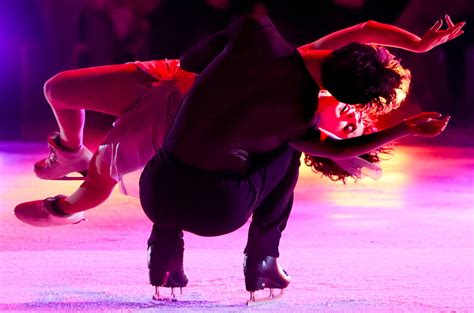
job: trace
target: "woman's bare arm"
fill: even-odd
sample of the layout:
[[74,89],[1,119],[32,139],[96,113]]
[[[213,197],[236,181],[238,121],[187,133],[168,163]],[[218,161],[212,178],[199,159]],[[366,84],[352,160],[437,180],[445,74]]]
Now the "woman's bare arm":
[[419,53],[429,51],[436,46],[453,39],[463,34],[463,27],[466,22],[460,22],[455,25],[447,14],[445,20],[447,28],[442,30],[443,23],[443,19],[439,19],[424,35],[420,37],[408,31],[393,25],[377,22],[372,20],[349,27],[335,32],[321,38],[313,42],[299,48],[303,50],[324,49],[336,49],[345,45],[351,42],[357,42],[365,44],[374,44],[391,47],[399,48]]
[[428,137],[433,137],[439,135],[445,128],[450,118],[449,116],[441,116],[441,114],[434,112],[424,112],[409,118],[394,126],[378,132],[353,138],[340,140],[329,138],[322,142],[318,139],[291,142],[290,145],[302,152],[311,155],[331,158],[335,159],[342,158],[356,157],[369,152],[392,141],[411,135],[423,136]]
[[310,140],[291,142],[290,145],[296,149],[306,154],[310,155],[330,158],[335,159],[339,159],[354,157],[367,153],[390,142],[401,138],[410,135],[407,127],[402,122],[400,124],[378,132],[353,138],[339,140],[328,137],[325,141],[321,141],[317,138]]

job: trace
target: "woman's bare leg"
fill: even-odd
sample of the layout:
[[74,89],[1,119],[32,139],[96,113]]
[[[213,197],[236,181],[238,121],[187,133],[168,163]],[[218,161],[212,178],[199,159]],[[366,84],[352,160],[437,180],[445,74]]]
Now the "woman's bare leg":
[[[155,80],[140,70],[133,64],[124,64],[75,70],[62,72],[48,80],[45,85],[45,94],[56,116],[60,130],[60,145],[72,149],[82,148],[82,132],[84,124],[84,110],[91,110],[119,116],[131,109],[150,88]],[[16,206],[15,213],[18,218],[26,223],[38,226],[48,226],[69,224],[80,221],[82,215],[72,214],[95,207],[104,202],[110,195],[118,180],[111,175],[112,147],[105,144],[105,149],[98,149],[90,161],[88,159],[88,174],[83,184],[71,195],[67,197],[57,197],[23,203]],[[64,221],[60,221],[53,211],[61,212],[74,215],[65,216]],[[51,214],[57,217],[50,218]],[[68,218],[78,216],[78,218]]]
[[[125,64],[81,69],[62,72],[48,80],[45,85],[45,94],[55,114],[60,130],[60,141],[62,146],[72,149],[76,149],[82,145],[85,110],[91,110],[118,116],[129,110],[139,101],[141,97],[151,86],[153,82],[152,78],[140,70],[133,64]],[[89,164],[88,173],[84,183],[71,195],[60,200],[57,208],[65,213],[71,214],[93,208],[104,202],[110,195],[117,181],[110,176],[110,164],[111,156],[96,152]],[[105,154],[110,153],[106,148]]]
[[[69,196],[60,200],[57,205],[57,208],[64,213],[71,214],[94,208],[104,202],[110,195],[117,182],[117,181],[110,176],[110,162],[106,161],[110,159],[110,155],[106,155],[96,152],[91,160],[88,171],[88,175],[85,180],[77,190]],[[105,154],[109,154],[107,150]]]
[[60,131],[60,141],[62,146],[75,150],[83,144],[83,130],[85,118],[85,110],[91,110],[118,116],[130,109],[151,86],[153,79],[141,71],[133,64],[122,64],[118,65],[105,66],[65,71],[54,76],[45,83],[44,88],[45,95],[55,115]]

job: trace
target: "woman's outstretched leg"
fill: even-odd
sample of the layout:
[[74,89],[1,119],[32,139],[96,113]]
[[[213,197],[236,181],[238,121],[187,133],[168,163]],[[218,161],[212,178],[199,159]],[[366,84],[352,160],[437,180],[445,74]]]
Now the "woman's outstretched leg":
[[151,77],[140,70],[133,64],[123,64],[64,71],[54,76],[46,82],[44,88],[45,96],[52,108],[59,127],[59,133],[52,134],[47,140],[51,151],[49,156],[35,164],[35,172],[38,177],[46,179],[58,179],[72,172],[82,172],[86,170],[92,155],[83,145],[83,131],[85,119],[85,110],[96,111],[116,116],[120,116],[125,112],[131,109],[151,86],[153,81]]

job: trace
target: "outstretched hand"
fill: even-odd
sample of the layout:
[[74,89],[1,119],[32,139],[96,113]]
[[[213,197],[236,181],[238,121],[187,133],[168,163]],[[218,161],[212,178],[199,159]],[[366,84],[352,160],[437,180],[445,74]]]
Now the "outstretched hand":
[[447,13],[444,18],[446,23],[447,27],[446,29],[441,29],[444,23],[442,19],[437,20],[435,24],[422,36],[417,48],[417,52],[425,52],[430,50],[437,46],[453,39],[463,34],[464,32],[462,29],[466,23],[464,21],[454,24]]
[[448,115],[444,116],[442,114],[434,112],[424,112],[413,116],[403,121],[408,129],[410,134],[420,136],[429,137],[433,137],[438,135],[443,132],[447,125],[450,118]]

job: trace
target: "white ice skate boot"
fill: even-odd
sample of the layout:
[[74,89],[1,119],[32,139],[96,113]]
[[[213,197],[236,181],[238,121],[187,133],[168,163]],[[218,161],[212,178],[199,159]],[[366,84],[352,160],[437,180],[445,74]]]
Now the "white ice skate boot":
[[46,198],[45,200],[39,200],[22,203],[16,206],[13,212],[17,218],[23,222],[34,226],[41,227],[59,226],[63,225],[76,224],[86,219],[83,211],[73,214],[62,214],[55,209],[55,204],[61,199],[66,197],[62,195],[57,195],[59,196]]
[[53,132],[48,138],[48,144],[50,151],[48,157],[35,163],[34,168],[34,172],[39,178],[46,179],[63,179],[68,173],[79,172],[81,175],[86,176],[89,163],[92,157],[92,152],[83,146],[76,150],[72,150],[65,148],[60,145],[60,138],[58,132]]

